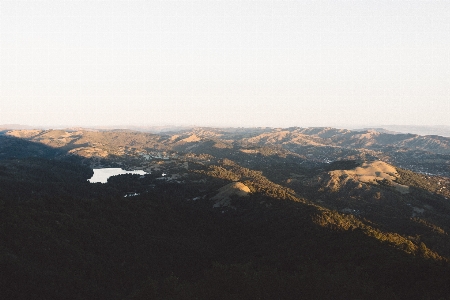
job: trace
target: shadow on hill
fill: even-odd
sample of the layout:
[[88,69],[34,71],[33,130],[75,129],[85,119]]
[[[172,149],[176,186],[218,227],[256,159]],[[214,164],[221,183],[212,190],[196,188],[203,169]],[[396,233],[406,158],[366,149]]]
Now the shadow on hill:
[[79,141],[75,140],[71,140],[71,141],[62,147],[60,148],[66,151],[69,151],[75,148],[79,148],[88,147],[91,145],[87,142],[82,144],[80,143],[76,143]]
[[[445,297],[450,291],[448,283],[450,279],[448,262],[432,251],[423,243],[415,243],[394,232],[383,231],[352,215],[343,214],[315,205],[287,200],[255,193],[248,198],[233,202],[237,210],[223,208],[217,211],[220,224],[215,233],[217,249],[220,253],[216,258],[219,263],[228,266],[235,264],[243,265],[249,263],[258,268],[268,267],[284,274],[282,281],[293,276],[296,285],[301,287],[299,295],[307,299],[353,299],[357,298],[376,299],[380,296],[374,291],[387,291],[397,299],[415,298],[420,299]],[[220,279],[204,279],[193,284],[194,291],[199,289],[203,284],[220,285]],[[247,288],[265,289],[264,284],[255,280]],[[279,283],[278,290],[283,286],[293,291],[293,287],[286,283]],[[233,276],[229,274],[221,274],[233,281]],[[193,298],[204,299],[195,292]],[[327,287],[328,291],[323,291],[321,287]]]
[[[0,242],[0,269],[9,276],[0,276],[0,286],[11,299],[29,299],[32,294],[37,299],[121,299],[142,287],[141,283],[150,278],[150,284],[141,289],[144,299],[412,299],[447,297],[449,291],[450,272],[447,266],[425,256],[427,248],[408,253],[394,246],[388,235],[375,231],[370,237],[353,217],[339,214],[314,205],[274,198],[255,193],[237,210],[213,209],[210,200],[186,201],[186,195],[193,186],[186,186],[186,191],[178,191],[176,184],[158,186],[137,198],[97,199],[93,197],[76,200],[75,193],[60,198],[56,188],[65,185],[65,180],[44,189],[38,201],[9,206],[8,211],[0,209]],[[29,162],[37,161],[37,167],[41,167],[43,160],[47,165],[43,169],[48,175],[50,169],[58,170],[59,161],[32,157],[21,160],[0,161],[4,163],[22,162],[22,173],[14,180],[19,182],[22,175],[29,173]],[[99,186],[101,195],[108,194],[109,185]],[[32,181],[40,180],[40,170],[35,169]],[[172,279],[181,278],[182,284],[178,285]],[[225,267],[214,267],[212,262],[217,262]],[[96,185],[85,185],[89,189]],[[56,178],[45,181],[52,183]],[[238,264],[240,268],[229,267]],[[346,224],[356,224],[353,228]]]
[[60,149],[14,137],[0,135],[0,191],[1,189],[0,199],[3,199],[9,203],[20,201],[62,196],[69,197],[73,194],[79,195],[81,191],[86,190],[86,182],[88,178],[92,177],[93,173],[92,169],[82,164],[83,158],[75,155],[70,154]]
[[[276,199],[259,195],[254,195],[245,200],[245,209],[229,210],[217,209],[213,214],[215,218],[205,217],[212,214],[207,211],[197,210],[195,220],[190,220],[192,228],[202,228],[202,239],[208,244],[213,256],[209,258],[217,262],[226,270],[217,270],[217,266],[204,271],[204,276],[196,279],[185,277],[188,273],[180,266],[173,266],[173,279],[179,277],[180,283],[172,282],[170,286],[164,286],[168,281],[153,282],[137,294],[146,296],[138,299],[206,299],[217,298],[212,295],[224,295],[220,299],[410,299],[420,299],[446,297],[450,291],[448,283],[450,279],[448,264],[429,258],[426,254],[426,247],[418,248],[409,253],[397,247],[387,234],[374,230],[373,236],[369,236],[367,230],[358,227],[345,229],[345,224],[355,222],[351,218],[332,212],[335,223],[319,225],[316,219],[329,217],[330,213],[324,216],[322,208],[301,203]],[[200,262],[205,265],[204,258],[192,257]],[[260,205],[262,200],[271,207]]]
[[81,162],[82,158],[75,155],[70,155],[67,151],[60,148],[54,148],[43,144],[22,139],[15,137],[0,134],[0,160],[11,159],[17,159],[35,157],[49,159],[55,159],[55,158],[73,161],[77,161]]
[[[210,200],[186,201],[186,195],[193,186],[185,186],[185,190],[176,190],[181,185],[167,184],[135,199],[106,197],[97,199],[90,194],[96,186],[85,183],[89,168],[59,159],[65,158],[66,152],[43,145],[0,135],[0,179],[2,195],[9,190],[12,196],[20,191],[23,198],[40,200],[13,205],[0,201],[0,242],[0,270],[8,276],[0,276],[0,288],[12,299],[72,299],[122,299],[140,286],[146,278],[168,283],[159,287],[153,282],[142,289],[143,299],[426,299],[448,298],[450,291],[450,274],[448,265],[429,256],[426,246],[408,243],[391,234],[369,226],[354,216],[341,214],[315,205],[279,199],[256,193],[246,199],[238,209],[213,209]],[[99,195],[108,196],[114,187],[98,185]],[[267,189],[280,188],[263,179],[261,174],[261,184],[266,184]],[[181,286],[171,279],[178,275],[184,282]],[[212,267],[214,260],[226,267]],[[88,196],[79,196],[84,187]],[[243,159],[252,157],[243,153]],[[229,267],[235,264],[242,266],[237,268]]]

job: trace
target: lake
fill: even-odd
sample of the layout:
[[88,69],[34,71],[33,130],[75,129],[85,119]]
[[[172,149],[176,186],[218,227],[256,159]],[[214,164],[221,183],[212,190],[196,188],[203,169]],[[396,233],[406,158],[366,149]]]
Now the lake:
[[122,169],[123,168],[102,168],[98,169],[93,169],[94,173],[94,175],[88,180],[92,183],[106,183],[109,177],[117,175],[126,174],[134,174],[143,175],[148,174],[148,173],[142,170],[127,171]]

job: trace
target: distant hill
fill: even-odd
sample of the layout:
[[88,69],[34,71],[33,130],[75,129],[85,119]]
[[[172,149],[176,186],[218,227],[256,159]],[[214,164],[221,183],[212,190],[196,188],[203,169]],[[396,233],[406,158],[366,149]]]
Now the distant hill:
[[378,127],[391,131],[401,133],[408,133],[422,135],[437,135],[446,137],[450,137],[450,126],[441,125],[431,126],[404,125],[383,125]]
[[266,156],[274,154],[299,156],[309,163],[327,163],[339,160],[380,160],[418,172],[450,176],[450,137],[382,132],[373,129],[360,131],[327,127],[318,127],[302,128],[298,127],[284,128],[215,128],[199,127],[173,131],[155,133],[126,130],[79,130],[75,129],[61,130],[6,130],[4,134],[60,149],[69,153],[89,158],[100,158],[105,159],[127,155],[131,156],[148,151],[169,151],[173,153],[193,153],[197,155],[205,154],[233,159],[254,153]]
[[[0,124],[0,129],[13,129],[17,130],[22,129],[57,129],[72,128],[80,130],[82,129],[106,131],[119,129],[153,133],[176,132],[188,131],[197,128],[202,128],[201,126],[187,125],[183,126],[173,125],[120,125],[98,126],[66,126],[62,125],[52,126],[44,126],[40,125],[36,126],[23,125],[19,124]],[[444,125],[427,126],[423,125],[378,125],[375,127],[348,127],[348,129],[355,131],[374,131],[382,133],[395,134],[403,133],[406,134],[429,135],[437,135],[446,137],[450,137],[450,125]],[[246,131],[251,128],[237,127],[217,127],[217,128],[228,132],[237,131]],[[259,127],[259,129],[274,129],[276,128],[264,127]],[[313,128],[323,128],[321,127],[310,127]],[[300,127],[291,127],[295,129]],[[205,128],[213,128],[211,127],[202,127]]]
[[353,129],[351,130],[356,131],[373,131],[381,133],[394,134],[398,134],[403,133],[405,132],[399,132],[388,130],[384,128],[378,127],[377,128],[371,127],[367,127],[369,128]]

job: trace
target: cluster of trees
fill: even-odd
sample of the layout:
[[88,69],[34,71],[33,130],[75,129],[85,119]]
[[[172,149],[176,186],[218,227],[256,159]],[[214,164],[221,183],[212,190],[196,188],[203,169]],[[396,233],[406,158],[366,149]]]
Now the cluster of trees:
[[262,171],[256,171],[243,167],[229,159],[223,159],[220,163],[220,165],[212,165],[205,171],[198,171],[199,173],[220,179],[234,181],[241,180],[253,193],[257,193],[277,199],[300,201],[296,196],[293,190],[275,183],[271,181],[264,176]]
[[298,274],[275,268],[265,267],[257,267],[250,263],[244,264],[231,264],[227,265],[216,263],[204,273],[200,279],[190,282],[181,282],[177,276],[170,276],[160,281],[148,280],[140,291],[133,295],[132,299],[136,300],[141,299],[206,299],[290,299],[395,299],[395,295],[392,291],[380,288],[366,278],[357,278],[349,274],[347,270],[338,267],[324,271],[323,267],[318,262],[307,261],[302,266],[302,272]]
[[406,185],[411,186],[434,193],[438,193],[448,197],[450,197],[450,191],[448,187],[442,188],[446,185],[443,184],[450,182],[447,178],[445,178],[434,176],[430,176],[413,172],[412,171],[400,168],[397,168],[398,174],[401,176],[397,180],[398,183]]

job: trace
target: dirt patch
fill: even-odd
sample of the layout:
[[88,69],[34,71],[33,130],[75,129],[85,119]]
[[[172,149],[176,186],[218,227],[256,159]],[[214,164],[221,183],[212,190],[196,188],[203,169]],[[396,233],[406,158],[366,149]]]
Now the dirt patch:
[[363,163],[362,166],[356,168],[352,170],[339,170],[331,171],[330,174],[334,175],[339,177],[343,175],[347,175],[352,177],[359,181],[363,182],[368,183],[374,182],[378,180],[380,181],[384,179],[392,181],[399,177],[395,167],[381,161],[378,161],[370,163]]
[[369,163],[363,163],[361,166],[351,170],[340,170],[330,171],[329,173],[333,179],[337,180],[342,177],[352,178],[357,181],[365,183],[379,184],[376,182],[386,180],[398,191],[403,194],[409,193],[409,186],[403,185],[393,182],[395,180],[400,177],[395,168],[395,167],[384,162],[380,161],[376,161]]
[[201,138],[199,138],[196,134],[192,134],[192,135],[188,137],[181,140],[179,141],[182,142],[196,142],[201,140]]

